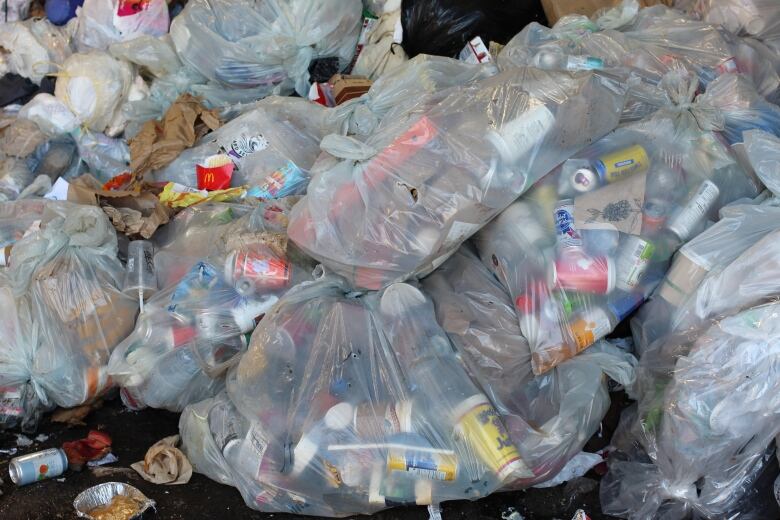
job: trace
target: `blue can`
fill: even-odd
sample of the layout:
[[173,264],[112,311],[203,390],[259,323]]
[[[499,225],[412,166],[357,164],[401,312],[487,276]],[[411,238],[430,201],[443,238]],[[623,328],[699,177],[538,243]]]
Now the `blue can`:
[[556,240],[559,247],[564,248],[574,247],[578,248],[582,247],[583,243],[581,235],[575,226],[573,213],[574,211],[574,204],[572,199],[566,199],[558,202],[554,212],[554,219],[556,230]]

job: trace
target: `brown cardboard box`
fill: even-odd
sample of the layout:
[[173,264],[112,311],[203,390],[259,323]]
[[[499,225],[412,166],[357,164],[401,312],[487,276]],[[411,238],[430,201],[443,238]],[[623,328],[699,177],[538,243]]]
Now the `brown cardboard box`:
[[[542,6],[548,21],[548,25],[551,26],[563,16],[569,14],[578,14],[590,16],[600,9],[605,8],[610,8],[620,3],[621,0],[541,0]],[[673,4],[673,0],[639,0],[640,7],[646,7],[659,4],[664,4],[670,6]]]
[[338,105],[350,99],[356,98],[362,95],[368,91],[372,85],[372,81],[366,77],[360,76],[336,74],[329,80],[332,90],[335,103]]

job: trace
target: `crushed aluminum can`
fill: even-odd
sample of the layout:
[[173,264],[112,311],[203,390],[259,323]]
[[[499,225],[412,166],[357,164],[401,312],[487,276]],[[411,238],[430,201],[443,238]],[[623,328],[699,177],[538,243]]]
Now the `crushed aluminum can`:
[[137,501],[139,505],[139,510],[131,519],[140,518],[149,508],[155,508],[156,503],[144,495],[141,491],[134,487],[124,483],[116,482],[106,482],[87,489],[77,496],[73,503],[77,516],[83,518],[95,520],[89,513],[95,509],[110,504],[114,497],[120,495],[124,495]]

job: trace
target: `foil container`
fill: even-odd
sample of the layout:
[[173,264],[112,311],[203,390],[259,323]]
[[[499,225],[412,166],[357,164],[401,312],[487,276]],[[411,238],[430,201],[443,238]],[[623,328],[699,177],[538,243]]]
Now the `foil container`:
[[155,507],[155,502],[147,497],[140,491],[136,488],[128,484],[116,482],[106,482],[87,489],[79,494],[74,501],[73,505],[76,511],[78,517],[94,520],[94,518],[88,513],[98,507],[105,506],[109,504],[116,495],[123,495],[135,499],[139,504],[139,512],[131,518],[134,519],[140,518],[148,509]]

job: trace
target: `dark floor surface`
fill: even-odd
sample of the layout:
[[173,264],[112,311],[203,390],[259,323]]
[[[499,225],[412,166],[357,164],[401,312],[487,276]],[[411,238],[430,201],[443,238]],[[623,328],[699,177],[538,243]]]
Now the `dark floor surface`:
[[[89,470],[79,473],[67,472],[63,481],[47,480],[20,488],[11,483],[8,474],[9,455],[0,455],[0,476],[3,480],[0,499],[0,520],[76,519],[72,504],[74,498],[86,488],[107,481],[122,481],[135,486],[157,502],[157,514],[148,515],[143,518],[166,520],[233,519],[267,519],[284,520],[311,518],[285,514],[264,514],[248,509],[236,489],[216,483],[197,473],[188,484],[180,486],[159,486],[145,482],[132,471],[102,478],[95,477]],[[161,438],[178,433],[178,414],[155,410],[132,412],[125,409],[117,398],[86,418],[87,426],[69,427],[43,420],[38,432],[49,436],[47,440],[19,450],[18,455],[60,446],[63,442],[85,437],[90,428],[102,430],[113,436],[113,452],[120,460],[107,467],[128,468],[130,464],[142,459],[148,447]],[[585,493],[578,493],[572,488],[593,487],[594,482],[582,481],[553,488],[501,493],[476,502],[450,502],[443,504],[443,520],[498,520],[513,507],[528,520],[569,520],[577,509],[583,508],[594,520],[612,518],[600,513],[597,487]],[[376,520],[428,520],[426,508],[402,508],[385,511],[372,517]],[[620,409],[626,405],[625,394],[613,394],[613,405],[604,422],[604,433],[614,429]],[[15,432],[0,432],[0,448],[6,449],[18,446]],[[590,450],[601,449],[606,443],[606,433],[601,436],[597,434],[586,447]],[[591,472],[585,479],[599,478]]]

